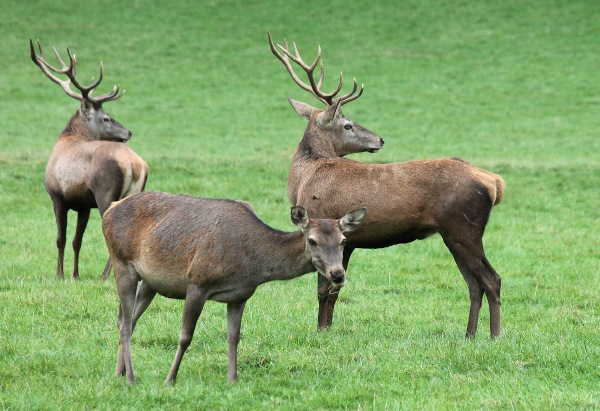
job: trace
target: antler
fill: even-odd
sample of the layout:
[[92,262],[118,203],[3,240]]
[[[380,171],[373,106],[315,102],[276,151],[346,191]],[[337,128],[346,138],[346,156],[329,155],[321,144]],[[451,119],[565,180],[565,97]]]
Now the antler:
[[[271,50],[276,57],[282,62],[295,82],[303,89],[310,92],[322,102],[329,106],[338,102],[342,105],[354,100],[362,95],[364,88],[364,84],[361,84],[361,88],[358,94],[354,95],[358,86],[356,79],[353,79],[353,89],[348,93],[336,99],[335,97],[341,89],[343,84],[343,73],[340,71],[340,79],[337,87],[332,93],[324,93],[321,89],[324,77],[324,70],[321,58],[321,47],[318,46],[317,57],[311,65],[307,65],[302,59],[294,42],[293,43],[295,54],[293,54],[289,51],[288,42],[284,39],[285,46],[277,45],[283,54],[278,51],[272,40],[270,32],[268,32],[268,38]],[[300,66],[307,74],[310,85],[308,85],[299,78],[290,64],[290,59]],[[320,62],[320,77],[317,83],[314,77],[314,70]]]
[[[80,101],[86,101],[96,106],[100,106],[104,103],[108,101],[116,100],[125,94],[125,90],[119,95],[120,87],[115,85],[112,91],[93,99],[92,95],[94,90],[100,83],[103,77],[103,65],[101,61],[100,65],[100,72],[98,80],[87,86],[83,86],[76,80],[76,58],[67,47],[67,52],[70,62],[68,67],[60,56],[57,50],[53,47],[55,55],[61,65],[60,69],[54,67],[45,61],[41,45],[39,41],[37,41],[39,52],[39,56],[36,54],[32,39],[30,39],[30,45],[31,57],[34,63],[41,69],[44,74],[54,82],[60,85],[68,95]],[[58,74],[63,74],[67,76],[68,80],[62,80],[50,72]],[[79,94],[70,89],[71,83],[82,93]]]

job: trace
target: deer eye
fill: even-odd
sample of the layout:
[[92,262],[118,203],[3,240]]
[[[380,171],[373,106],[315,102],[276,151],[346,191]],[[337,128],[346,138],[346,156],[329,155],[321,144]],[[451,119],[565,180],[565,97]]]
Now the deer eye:
[[344,239],[341,241],[341,245],[344,246],[346,244],[347,240],[348,239]]
[[345,128],[343,129],[350,130],[353,128],[351,124],[347,124],[343,127]]
[[110,122],[110,117],[104,117],[103,120],[103,122],[108,123]]
[[313,245],[317,245],[317,243],[314,239],[310,238],[309,237],[308,242],[309,244],[315,246]]

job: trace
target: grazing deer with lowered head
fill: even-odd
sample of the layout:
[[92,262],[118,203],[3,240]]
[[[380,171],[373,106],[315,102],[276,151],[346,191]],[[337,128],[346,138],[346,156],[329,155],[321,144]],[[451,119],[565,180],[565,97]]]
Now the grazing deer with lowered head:
[[132,333],[139,318],[147,308],[157,293],[169,298],[185,299],[182,328],[177,352],[166,382],[174,383],[184,354],[191,342],[198,319],[207,299],[227,303],[228,380],[237,381],[237,348],[240,338],[241,319],[246,302],[260,284],[276,280],[288,280],[316,270],[335,288],[340,288],[346,278],[341,258],[346,239],[343,234],[357,229],[365,215],[366,209],[355,210],[338,220],[324,219],[310,220],[302,207],[292,207],[291,220],[301,229],[291,233],[276,231],[261,221],[247,203],[229,200],[201,198],[153,192],[145,192],[131,196],[112,205],[103,217],[103,231],[111,257],[120,303],[118,322],[120,333],[119,351],[116,372],[117,376],[126,375],[128,383],[134,384],[130,347]]
[[[321,89],[324,74],[322,66],[319,80],[315,79],[314,71],[321,57],[320,46],[314,63],[308,65],[302,60],[295,45],[293,54],[287,45],[275,47],[269,33],[268,37],[272,52],[284,65],[295,82],[303,89],[311,93],[327,106],[322,110],[289,98],[296,113],[310,121],[293,157],[288,182],[288,195],[292,204],[304,207],[310,215],[322,218],[333,218],[346,213],[348,208],[367,207],[370,212],[359,230],[350,234],[344,252],[345,269],[355,248],[379,248],[426,238],[435,233],[439,233],[454,259],[468,286],[470,295],[470,309],[466,334],[470,338],[476,333],[483,294],[487,297],[490,313],[490,330],[493,337],[500,335],[500,299],[501,279],[485,257],[482,239],[492,208],[502,200],[505,184],[501,177],[456,158],[446,158],[385,164],[368,164],[344,158],[348,154],[367,151],[374,152],[383,147],[384,140],[344,116],[340,107],[362,95],[363,86],[356,95],[357,86],[356,79],[351,93],[335,98],[342,87],[342,75],[335,92],[325,94]],[[326,282],[319,278],[319,328],[331,327],[338,290],[332,292]],[[302,81],[294,71],[290,60],[300,66],[308,76],[309,85]]]
[[[82,103],[58,138],[51,153],[47,166],[44,180],[46,189],[52,200],[58,231],[57,241],[58,253],[57,277],[64,279],[63,269],[68,210],[75,210],[78,214],[76,230],[73,241],[74,257],[73,279],[79,278],[79,255],[91,208],[98,208],[101,215],[106,211],[112,202],[143,190],[147,179],[148,168],[144,160],[126,145],[121,143],[129,140],[132,133],[111,117],[102,108],[103,103],[121,98],[125,92],[119,93],[119,88],[115,86],[112,91],[97,97],[92,97],[93,91],[102,82],[103,68],[101,62],[99,79],[88,86],[82,86],[76,78],[76,59],[67,48],[70,64],[66,65],[55,48],[53,50],[62,68],[56,68],[49,64],[44,58],[41,46],[38,40],[39,56],[35,52],[33,43],[30,39],[31,58],[47,77],[61,86],[68,95]],[[102,274],[103,281],[108,278],[111,266],[109,259]],[[54,74],[66,75],[67,80],[62,80]],[[71,83],[79,90],[80,94],[71,90]]]

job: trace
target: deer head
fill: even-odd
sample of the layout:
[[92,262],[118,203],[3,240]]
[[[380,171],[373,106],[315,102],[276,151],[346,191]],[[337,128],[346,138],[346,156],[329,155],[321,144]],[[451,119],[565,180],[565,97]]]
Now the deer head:
[[[119,87],[115,85],[112,91],[98,97],[92,97],[94,89],[101,83],[103,76],[103,66],[101,61],[99,78],[88,86],[83,86],[76,78],[76,57],[66,48],[70,63],[68,67],[53,46],[53,50],[62,68],[55,68],[44,59],[42,48],[38,39],[39,57],[36,53],[32,40],[30,38],[30,48],[32,60],[48,78],[61,86],[67,95],[81,102],[80,108],[72,120],[81,120],[83,126],[77,127],[78,131],[84,134],[86,138],[93,140],[126,141],[131,137],[132,133],[101,108],[104,102],[116,100],[124,95],[125,91],[119,93]],[[62,80],[54,74],[66,75],[67,80]],[[78,93],[70,89],[72,83],[79,92]]]
[[[290,52],[287,40],[284,40],[284,46],[274,44],[269,32],[268,37],[271,50],[276,57],[283,63],[293,80],[304,90],[309,92],[327,106],[323,109],[319,109],[293,99],[289,98],[291,105],[299,115],[309,120],[309,127],[317,127],[317,131],[326,134],[338,156],[367,151],[372,153],[376,152],[383,147],[384,143],[383,139],[343,115],[341,106],[355,100],[362,95],[365,84],[361,84],[360,90],[357,95],[358,82],[353,78],[353,87],[351,91],[339,97],[335,97],[343,87],[343,73],[340,72],[339,82],[335,90],[329,94],[321,90],[324,78],[324,69],[321,58],[321,47],[318,46],[317,56],[311,65],[306,64],[301,57],[295,43],[293,43],[294,53]],[[309,84],[301,80],[292,67],[290,60],[300,66],[308,76]],[[320,73],[318,81],[314,75],[315,69],[320,62]],[[281,54],[277,49],[281,49]]]
[[303,234],[305,241],[305,248],[310,256],[314,266],[321,275],[330,280],[333,286],[337,288],[342,287],[345,281],[345,270],[342,263],[342,252],[346,242],[344,234],[355,230],[360,226],[364,219],[367,209],[363,208],[358,209],[346,215],[338,220],[316,219],[309,219],[306,210],[300,206],[294,206],[291,210],[291,216],[292,222],[300,228]]

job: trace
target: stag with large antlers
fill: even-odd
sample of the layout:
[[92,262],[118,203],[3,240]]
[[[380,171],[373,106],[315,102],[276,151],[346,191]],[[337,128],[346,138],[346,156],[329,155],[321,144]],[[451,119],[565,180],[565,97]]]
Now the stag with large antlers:
[[[123,96],[125,92],[119,93],[119,89],[116,85],[111,92],[93,98],[93,92],[103,79],[103,67],[101,62],[99,78],[88,86],[84,86],[76,79],[76,59],[67,48],[69,66],[65,63],[55,48],[54,53],[61,67],[57,68],[47,62],[38,40],[39,56],[30,39],[30,50],[32,60],[48,78],[62,87],[66,94],[80,102],[80,106],[58,138],[51,153],[46,169],[44,182],[46,189],[52,200],[58,231],[57,241],[58,255],[57,277],[64,278],[64,252],[66,241],[67,217],[69,209],[78,212],[77,225],[73,241],[74,257],[73,279],[79,278],[79,253],[81,248],[83,235],[87,225],[91,208],[98,208],[101,215],[106,211],[112,202],[143,190],[149,169],[143,159],[124,143],[130,139],[132,133],[111,117],[102,108],[103,103],[116,100]],[[111,267],[109,258],[102,275],[102,279],[107,280]],[[72,84],[80,93],[71,89]],[[64,81],[58,76],[67,76]]]
[[[314,63],[309,65],[303,61],[295,44],[293,53],[286,43],[275,46],[269,33],[268,37],[271,51],[284,65],[295,82],[327,106],[323,109],[312,107],[304,103],[288,99],[296,112],[310,122],[294,154],[288,181],[288,195],[292,204],[304,207],[309,214],[322,218],[335,218],[348,212],[349,207],[367,207],[370,211],[360,229],[348,235],[347,244],[344,250],[345,269],[355,248],[379,248],[426,238],[438,232],[453,257],[469,288],[470,306],[466,335],[471,338],[476,333],[483,294],[487,297],[490,313],[490,330],[493,338],[500,334],[500,301],[501,279],[485,256],[482,239],[492,208],[502,200],[505,184],[501,177],[456,158],[445,158],[384,164],[369,164],[347,159],[342,156],[365,151],[374,152],[383,147],[384,140],[342,115],[341,106],[359,97],[364,87],[356,94],[356,80],[352,92],[336,98],[342,87],[342,74],[336,90],[328,94],[321,90],[324,74],[321,64],[320,78],[316,81],[314,71],[321,58],[320,46]],[[338,290],[332,291],[328,283],[319,277],[318,289],[319,303],[319,328],[331,327]],[[299,65],[308,77],[309,85],[302,81],[293,69],[290,60]]]

